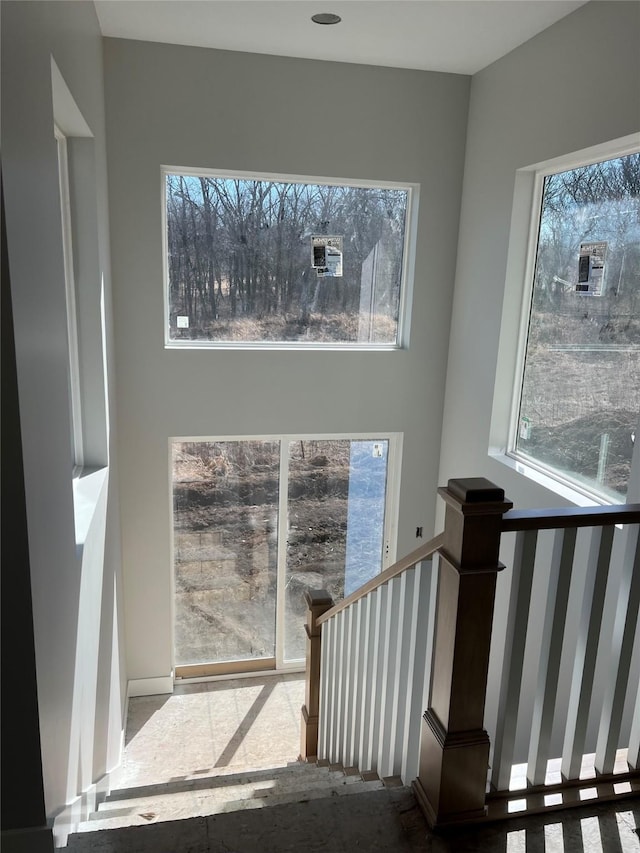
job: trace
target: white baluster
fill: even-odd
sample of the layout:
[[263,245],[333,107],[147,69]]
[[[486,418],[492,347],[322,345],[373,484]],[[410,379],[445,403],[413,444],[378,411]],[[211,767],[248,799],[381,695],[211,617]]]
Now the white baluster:
[[362,619],[363,599],[359,599],[350,609],[352,613],[351,636],[350,667],[348,698],[348,715],[345,739],[345,755],[344,764],[349,767],[357,766],[356,755],[357,740],[360,720],[362,654],[363,650],[362,639]]
[[402,577],[397,577],[389,582],[387,602],[388,614],[386,626],[386,642],[384,647],[383,664],[383,709],[381,715],[381,736],[379,744],[378,771],[381,777],[391,776],[393,772],[393,756],[390,751],[395,739],[394,724],[397,720],[397,679],[399,672],[398,650],[399,646],[399,632],[401,628],[401,609]]
[[331,655],[328,675],[330,688],[329,696],[328,717],[328,728],[327,751],[326,757],[330,762],[334,761],[333,754],[335,749],[336,737],[335,721],[336,713],[337,691],[337,669],[339,665],[339,621],[337,616],[330,620],[331,630]]
[[400,774],[404,784],[409,784],[418,774],[422,716],[424,712],[430,656],[428,652],[429,640],[433,633],[432,610],[432,577],[434,570],[433,562],[429,560],[418,564],[414,571],[413,594],[411,602],[411,612],[408,621],[411,625],[408,629],[414,638],[409,655],[407,699],[404,709],[405,744]]
[[634,648],[640,604],[640,554],[638,526],[625,530],[626,537],[623,566],[619,591],[618,604],[612,640],[610,678],[605,690],[597,742],[595,767],[599,773],[612,773],[619,741],[622,718],[628,683],[628,677]]
[[545,780],[558,686],[562,651],[577,532],[575,528],[555,531],[551,562],[549,583],[542,634],[542,640],[528,756],[528,779],[534,785],[543,785]]
[[515,547],[506,635],[502,682],[501,682],[493,762],[492,783],[498,790],[507,790],[509,786],[514,753],[516,731],[521,689],[521,679],[526,642],[527,628],[537,540],[537,530],[517,533]]
[[358,765],[361,771],[371,770],[371,736],[373,713],[373,686],[375,654],[374,650],[376,626],[376,612],[378,604],[378,595],[377,590],[366,597],[363,635],[364,641],[364,650],[362,674],[362,708],[360,732],[358,743]]
[[346,610],[346,641],[345,658],[343,663],[344,677],[343,707],[342,750],[341,763],[346,767],[353,766],[353,759],[352,736],[354,715],[355,711],[353,701],[356,676],[355,672],[357,663],[356,659],[357,647],[356,625],[358,612],[357,608],[353,605]]
[[330,760],[334,764],[340,761],[342,711],[343,681],[343,670],[345,639],[345,611],[342,611],[335,616],[336,628],[336,652],[334,674],[334,697],[332,719],[333,738],[331,743]]
[[585,585],[581,610],[579,631],[572,676],[562,757],[562,774],[565,779],[579,779],[585,744],[587,726],[593,689],[594,678],[613,537],[614,526],[593,528],[585,576]]
[[328,747],[330,736],[330,713],[332,686],[331,678],[332,652],[332,632],[334,619],[332,619],[321,626],[321,658],[320,679],[318,744],[317,755],[319,760],[326,759],[328,755]]
[[388,585],[385,584],[377,589],[376,615],[376,621],[373,651],[374,657],[372,679],[372,713],[369,737],[369,761],[370,769],[377,771],[380,739],[380,732],[383,709],[384,689],[384,653],[387,630],[388,609],[387,605],[388,599]]
[[627,760],[630,767],[636,770],[640,770],[640,681],[639,679],[637,693],[635,700],[629,742]]
[[390,752],[392,759],[389,775],[400,776],[401,772],[408,734],[407,723],[407,708],[411,702],[413,651],[416,639],[416,627],[413,620],[413,608],[416,595],[416,567],[408,570],[399,578],[401,590],[400,599],[399,632],[396,668],[396,677],[394,681],[395,700],[392,727],[394,734]]

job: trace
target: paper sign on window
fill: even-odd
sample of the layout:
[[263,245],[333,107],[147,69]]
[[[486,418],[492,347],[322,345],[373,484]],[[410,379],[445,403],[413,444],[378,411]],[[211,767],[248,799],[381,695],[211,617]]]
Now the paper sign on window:
[[607,242],[597,242],[581,243],[578,265],[578,282],[576,286],[576,292],[588,295],[601,296],[603,292],[604,272]]
[[343,277],[343,238],[340,236],[332,236],[320,235],[312,237],[312,267],[315,268],[319,277]]

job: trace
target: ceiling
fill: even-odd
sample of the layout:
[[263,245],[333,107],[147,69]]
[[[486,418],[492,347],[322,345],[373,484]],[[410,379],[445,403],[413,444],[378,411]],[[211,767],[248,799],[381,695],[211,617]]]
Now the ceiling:
[[[94,0],[103,35],[114,37],[287,56],[466,74],[474,74],[582,5],[587,0]],[[311,23],[311,14],[330,11],[342,16],[342,22],[334,26],[324,26]]]

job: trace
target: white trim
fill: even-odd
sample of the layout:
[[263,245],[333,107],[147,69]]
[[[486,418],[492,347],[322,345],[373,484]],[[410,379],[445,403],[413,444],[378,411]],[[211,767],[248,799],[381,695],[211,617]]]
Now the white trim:
[[598,505],[608,505],[613,502],[605,500],[602,495],[579,490],[576,483],[562,478],[559,474],[552,476],[550,472],[531,464],[530,459],[526,462],[509,454],[497,451],[490,452],[490,456],[498,462],[505,465],[518,474],[523,476],[578,507],[584,507]]
[[[172,672],[175,673],[177,664],[176,657],[176,581],[175,558],[175,509],[173,493],[173,448],[174,438],[168,437],[167,466],[168,500],[169,520],[169,563],[170,585],[170,616],[171,622],[170,626],[171,660]],[[127,689],[127,701],[129,695]]]
[[[519,169],[516,174],[503,309],[490,436],[489,456],[578,506],[598,504],[608,505],[617,502],[614,495],[591,487],[518,451],[517,442],[523,378],[534,286],[544,180],[547,176],[616,158],[640,151],[640,134],[636,133],[616,140]],[[513,327],[516,299],[519,303],[518,336],[513,341]],[[510,404],[505,407],[506,395],[510,396]],[[527,205],[526,198],[529,194],[531,199]],[[525,219],[525,207],[529,213]]]
[[321,342],[314,343],[308,342],[244,342],[236,341],[222,342],[187,340],[183,343],[173,340],[164,344],[166,350],[195,350],[208,351],[212,350],[273,351],[304,351],[327,352],[339,351],[344,352],[397,352],[406,348],[396,344],[379,344],[354,342],[350,343],[329,342],[325,343]]
[[400,493],[404,432],[388,433],[385,437],[389,438],[388,450],[385,512],[384,517],[382,570],[386,569],[396,562],[397,556],[397,544],[399,515]]
[[216,177],[232,179],[279,182],[284,183],[297,183],[305,185],[322,185],[340,187],[349,186],[373,189],[381,188],[405,190],[418,187],[420,185],[410,182],[393,181],[342,177],[330,177],[314,175],[307,175],[238,170],[213,169],[202,167],[184,167],[168,165],[162,165],[161,170],[164,178],[168,174],[194,177]]
[[[160,169],[163,295],[164,309],[164,349],[187,350],[239,350],[318,351],[391,352],[408,348],[415,269],[420,183],[295,175],[278,173],[215,169],[162,165]],[[405,191],[407,195],[403,240],[403,260],[399,285],[398,317],[395,343],[341,342],[290,341],[282,342],[265,342],[175,340],[170,338],[167,206],[166,199],[166,184],[168,175],[219,178],[342,187],[357,187],[367,189],[392,189]]]
[[88,820],[91,814],[95,812],[108,795],[111,789],[111,776],[113,770],[105,773],[97,782],[93,783],[70,803],[61,808],[55,816],[49,822],[50,828],[53,834],[55,848],[66,847],[69,835],[77,831],[80,824]]
[[62,236],[63,259],[65,283],[69,366],[69,384],[74,472],[81,470],[84,463],[82,401],[80,375],[80,365],[73,251],[72,225],[70,192],[67,139],[58,126],[54,123],[54,134],[57,144]]
[[609,159],[614,159],[638,152],[640,148],[640,131],[620,138],[571,153],[546,160],[523,168],[517,171],[537,173],[545,176],[563,171],[568,171]]
[[275,647],[276,669],[280,669],[285,663],[285,633],[286,611],[286,583],[288,536],[288,526],[287,522],[288,514],[289,458],[289,448],[290,440],[279,439],[280,449],[279,486],[278,499],[277,550],[276,606],[275,611]]
[[534,280],[537,257],[538,242],[540,229],[541,209],[545,175],[538,173],[534,176],[533,190],[531,201],[529,231],[528,236],[524,283],[522,292],[521,313],[515,362],[515,375],[512,390],[511,406],[507,444],[507,454],[511,455],[516,446],[521,402],[523,381],[530,320],[534,291]]
[[[254,675],[277,674],[300,671],[302,660],[285,660],[284,640],[286,599],[285,592],[286,582],[288,486],[289,454],[288,448],[291,442],[306,441],[366,441],[385,440],[387,445],[384,520],[380,572],[396,562],[401,468],[403,443],[403,432],[382,432],[313,434],[237,435],[207,436],[170,436],[168,440],[168,473],[170,512],[170,545],[172,660],[175,668],[175,624],[176,616],[175,597],[174,530],[172,448],[174,443],[193,443],[263,441],[278,442],[280,447],[278,514],[277,594],[275,605],[276,628],[275,645],[275,669],[258,671]],[[228,675],[184,679],[192,681],[247,677],[248,673],[232,673]],[[145,694],[127,693],[132,696]],[[171,692],[162,690],[152,692]]]
[[404,232],[403,261],[400,282],[396,344],[395,350],[409,349],[415,275],[415,265],[417,248],[420,184],[409,184],[408,189],[408,194]]
[[246,434],[196,435],[177,435],[169,437],[169,445],[174,442],[189,443],[207,442],[276,441],[330,441],[345,440],[358,441],[391,439],[396,440],[400,439],[403,434],[395,431],[382,432],[378,431],[365,432],[339,433],[302,433]]
[[165,676],[137,679],[129,679],[127,689],[127,698],[155,695],[173,694],[174,680],[173,673]]
[[167,196],[167,176],[169,173],[164,166],[160,168],[160,194],[162,265],[163,309],[163,343],[165,348],[169,348],[171,344],[169,336],[170,320],[170,308],[168,254],[169,250],[168,243]]

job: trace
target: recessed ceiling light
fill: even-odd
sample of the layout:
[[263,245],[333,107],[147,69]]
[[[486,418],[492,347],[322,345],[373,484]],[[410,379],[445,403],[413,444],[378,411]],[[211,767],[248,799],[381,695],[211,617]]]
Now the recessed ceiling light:
[[323,25],[330,25],[339,23],[342,20],[340,16],[332,13],[319,13],[313,15],[311,19],[315,23]]

